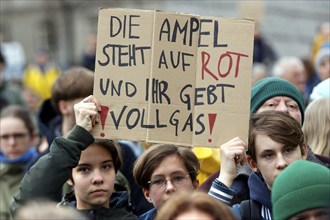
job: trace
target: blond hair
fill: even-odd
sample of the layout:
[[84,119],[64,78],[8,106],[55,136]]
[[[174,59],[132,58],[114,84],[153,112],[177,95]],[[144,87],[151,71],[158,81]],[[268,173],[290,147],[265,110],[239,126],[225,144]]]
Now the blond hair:
[[314,153],[325,156],[330,157],[330,98],[321,98],[310,103],[307,107],[305,113],[305,120],[304,124],[302,128],[307,143],[311,148]]

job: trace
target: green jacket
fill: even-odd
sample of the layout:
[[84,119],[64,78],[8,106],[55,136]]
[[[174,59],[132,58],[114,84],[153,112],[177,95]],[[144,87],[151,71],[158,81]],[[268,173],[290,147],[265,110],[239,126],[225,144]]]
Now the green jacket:
[[22,179],[24,175],[25,167],[23,164],[17,164],[1,163],[0,166],[0,182],[1,180],[0,189],[0,219],[11,219],[9,208],[10,205],[13,201],[13,196],[19,189],[20,184]]
[[[41,198],[46,198],[55,201],[59,191],[61,191],[63,185],[71,176],[71,170],[78,165],[81,153],[85,149],[94,142],[93,136],[83,128],[76,125],[66,138],[58,137],[52,143],[50,147],[50,152],[39,159],[31,169],[27,172],[22,181],[20,189],[14,197],[14,202],[12,203],[10,209],[13,214],[22,205],[30,199]],[[89,218],[94,220],[113,219],[138,219],[133,214],[120,207],[106,208],[101,207],[96,210],[84,210],[83,213],[87,214]],[[75,207],[75,201],[74,200],[68,201],[70,204],[60,204],[67,206]]]
[[[21,89],[17,86],[15,84],[3,81],[4,82],[0,83],[0,98],[4,99],[7,103],[5,104],[9,105],[12,104],[26,106],[26,102],[24,100],[22,96],[22,89]],[[4,106],[0,106],[1,109]]]

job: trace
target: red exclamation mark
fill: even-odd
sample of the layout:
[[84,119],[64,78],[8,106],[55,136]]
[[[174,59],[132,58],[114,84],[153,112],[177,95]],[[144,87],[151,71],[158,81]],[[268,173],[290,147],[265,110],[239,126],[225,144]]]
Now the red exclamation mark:
[[[217,115],[218,114],[208,114],[209,121],[210,131],[210,135],[212,135],[214,125]],[[209,144],[210,142],[211,144],[212,140],[210,137],[208,140]]]
[[[108,114],[109,108],[108,106],[101,106],[101,110],[100,117],[101,120],[102,130],[104,130],[104,127],[106,119]],[[100,135],[102,137],[104,137],[105,135],[102,131]]]

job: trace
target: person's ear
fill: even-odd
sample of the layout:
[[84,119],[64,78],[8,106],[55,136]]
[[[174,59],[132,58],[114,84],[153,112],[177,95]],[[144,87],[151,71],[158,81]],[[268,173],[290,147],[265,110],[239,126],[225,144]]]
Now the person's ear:
[[73,186],[74,186],[74,184],[71,178],[66,181],[68,185]]
[[142,190],[146,199],[149,203],[152,203],[152,200],[150,196],[150,190],[143,187]]
[[308,148],[306,143],[302,143],[300,147],[302,156],[302,157],[305,161],[307,158],[308,152]]
[[250,155],[246,155],[246,158],[247,162],[251,169],[252,170],[255,172],[258,172],[258,166],[256,161],[254,161]]
[[72,108],[69,102],[64,100],[60,100],[58,104],[58,108],[60,112],[61,115],[64,115],[71,114],[72,110]]
[[195,188],[195,191],[198,187],[199,185],[199,181],[197,178],[196,180],[192,182],[194,190]]

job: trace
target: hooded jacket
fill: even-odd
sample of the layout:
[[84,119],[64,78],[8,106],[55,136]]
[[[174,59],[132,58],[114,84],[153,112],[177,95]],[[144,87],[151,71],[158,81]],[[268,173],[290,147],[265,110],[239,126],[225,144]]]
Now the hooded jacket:
[[[250,190],[250,198],[255,201],[261,205],[261,214],[260,212],[261,219],[267,220],[271,220],[272,218],[272,214],[271,208],[272,210],[271,199],[271,192],[268,188],[261,175],[261,174],[253,172],[249,177],[248,181],[248,185]],[[237,204],[233,206],[233,211],[236,216],[240,216],[241,208],[240,204]]]
[[[260,204],[261,204],[261,219],[271,220],[271,192],[268,188],[261,175],[261,174],[253,172],[249,177],[248,182],[250,198]],[[230,204],[235,194],[233,190],[226,187],[222,185],[220,185],[215,181],[214,181],[210,190],[209,194],[218,199],[226,203],[226,204]],[[241,219],[241,204],[235,204],[232,208],[232,210],[237,219]]]

